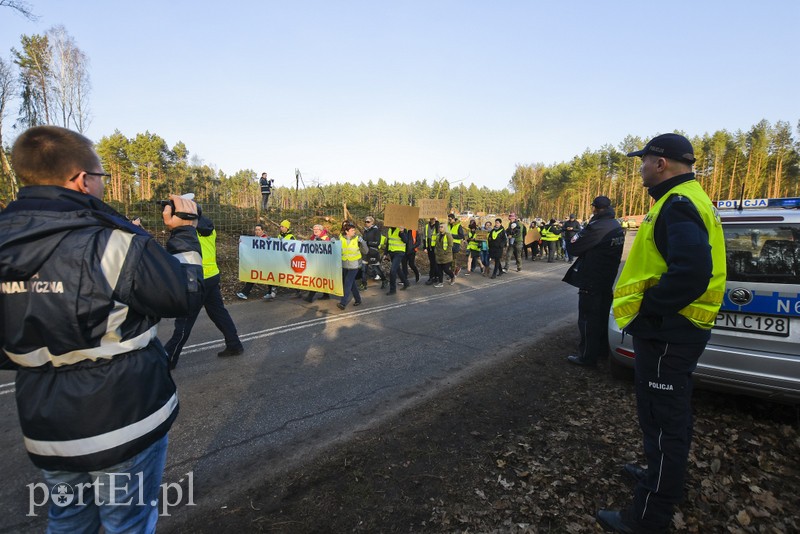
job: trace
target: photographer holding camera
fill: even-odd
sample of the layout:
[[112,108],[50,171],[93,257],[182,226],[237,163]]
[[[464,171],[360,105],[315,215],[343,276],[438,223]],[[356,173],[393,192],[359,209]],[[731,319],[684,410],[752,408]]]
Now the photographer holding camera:
[[262,201],[261,208],[264,212],[267,208],[268,200],[271,193],[271,188],[275,180],[267,178],[267,173],[263,172],[259,181],[260,188],[262,196]]
[[[178,399],[165,352],[156,336],[159,318],[193,314],[203,300],[202,254],[194,226],[197,220],[178,217],[178,213],[196,217],[196,205],[191,200],[172,195],[173,206],[164,207],[161,218],[172,233],[165,247],[102,201],[107,176],[89,138],[57,126],[38,126],[23,132],[14,143],[10,161],[24,188],[0,215],[0,324],[0,364],[17,368],[16,399],[25,448],[51,488],[61,484],[84,487],[82,498],[66,505],[50,503],[48,530],[63,532],[111,531],[152,532],[156,527],[160,486],[166,458],[167,434],[178,413]],[[113,476],[126,473],[129,495],[140,495],[144,506],[119,506],[94,492],[113,485]]]

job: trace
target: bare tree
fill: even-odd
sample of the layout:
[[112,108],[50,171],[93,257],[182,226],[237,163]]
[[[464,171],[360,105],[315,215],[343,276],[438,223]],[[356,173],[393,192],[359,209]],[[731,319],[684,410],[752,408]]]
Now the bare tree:
[[0,7],[8,7],[16,11],[23,16],[29,20],[34,21],[38,20],[38,16],[33,13],[29,7],[29,3],[21,0],[0,0]]
[[3,133],[4,120],[6,116],[9,102],[14,98],[17,90],[17,84],[14,75],[11,63],[0,57],[0,174],[3,178],[3,193],[7,193],[9,197],[13,197],[16,193],[18,188],[16,179],[7,157],[3,140]]
[[88,60],[86,56],[77,46],[74,39],[69,35],[64,27],[60,25],[48,30],[47,36],[51,51],[49,72],[51,76],[51,82],[50,86],[52,93],[50,100],[62,126],[82,132],[88,127],[88,107],[87,103],[90,86],[87,68]]

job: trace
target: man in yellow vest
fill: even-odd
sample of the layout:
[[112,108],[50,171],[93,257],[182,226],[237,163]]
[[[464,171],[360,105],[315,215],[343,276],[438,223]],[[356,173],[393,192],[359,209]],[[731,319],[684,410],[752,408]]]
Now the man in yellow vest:
[[401,290],[406,290],[409,285],[408,279],[402,269],[402,260],[406,253],[408,245],[408,233],[404,228],[394,227],[389,227],[387,234],[387,252],[391,260],[391,267],[389,279],[389,291],[385,294],[390,295],[396,294],[397,284],[397,278],[400,278],[402,285]]
[[656,202],[643,220],[615,289],[613,308],[617,324],[634,338],[637,407],[647,468],[627,463],[625,472],[637,481],[632,505],[622,511],[600,510],[597,514],[598,522],[607,530],[619,532],[666,532],[671,524],[674,506],[681,502],[692,432],[691,397],[692,388],[691,375],[707,343],[724,295],[726,272],[724,236],[718,213],[691,171],[695,159],[692,145],[685,137],[675,134],[666,134],[653,138],[643,149],[627,154],[643,158],[640,171],[643,184]]
[[[217,328],[221,331],[224,337],[226,348],[216,355],[220,357],[236,356],[242,354],[244,350],[231,317],[224,305],[220,289],[220,271],[216,262],[216,232],[212,221],[200,214],[196,230],[202,253],[202,261],[205,289],[203,305],[209,317]],[[169,358],[171,370],[176,367],[183,347],[190,335],[194,324],[200,312],[199,307],[193,315],[175,318],[174,331],[170,339],[166,342],[164,347]]]

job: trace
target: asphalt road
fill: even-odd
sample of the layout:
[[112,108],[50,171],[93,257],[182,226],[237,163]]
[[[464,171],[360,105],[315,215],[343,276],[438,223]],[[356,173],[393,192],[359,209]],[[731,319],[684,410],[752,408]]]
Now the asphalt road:
[[[169,484],[164,502],[175,503],[159,521],[160,532],[176,528],[191,512],[211,508],[224,509],[228,492],[244,488],[274,473],[296,465],[325,447],[359,432],[368,431],[375,423],[457,381],[532,344],[547,341],[548,333],[577,320],[577,290],[561,282],[567,263],[525,262],[521,273],[511,272],[495,281],[476,275],[459,277],[455,285],[436,288],[419,283],[389,298],[373,284],[364,294],[362,307],[338,311],[335,299],[308,304],[284,290],[276,301],[262,302],[256,290],[250,301],[228,303],[246,351],[242,356],[222,359],[215,355],[224,347],[219,333],[202,312],[174,374],[179,390],[182,411],[172,430],[164,484]],[[25,454],[15,409],[12,372],[0,372],[0,440],[3,483],[0,487],[0,531],[43,531],[47,506],[31,507],[31,486],[42,479]],[[171,334],[171,321],[165,319],[159,328],[162,340]],[[564,358],[573,347],[553,347],[553,358]],[[41,492],[33,498],[42,502]]]

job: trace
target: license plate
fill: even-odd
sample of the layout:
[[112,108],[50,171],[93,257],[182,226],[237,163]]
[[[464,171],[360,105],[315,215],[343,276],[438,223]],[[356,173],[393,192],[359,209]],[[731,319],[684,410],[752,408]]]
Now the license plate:
[[724,312],[719,312],[715,324],[715,328],[723,330],[727,330],[785,337],[789,337],[789,317],[781,317]]

